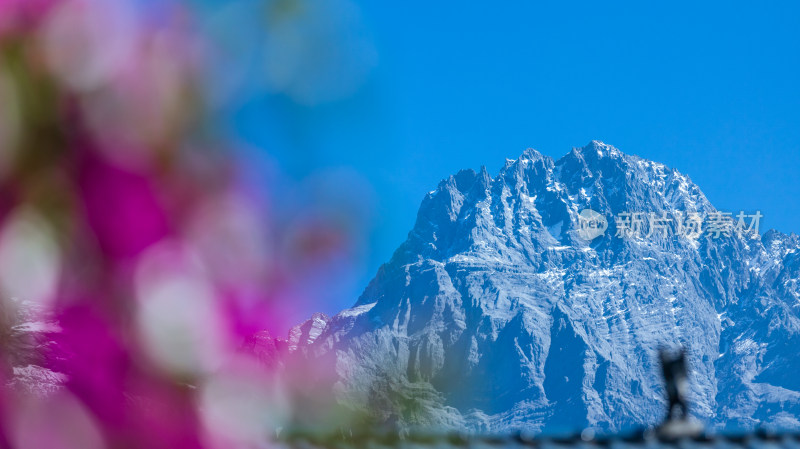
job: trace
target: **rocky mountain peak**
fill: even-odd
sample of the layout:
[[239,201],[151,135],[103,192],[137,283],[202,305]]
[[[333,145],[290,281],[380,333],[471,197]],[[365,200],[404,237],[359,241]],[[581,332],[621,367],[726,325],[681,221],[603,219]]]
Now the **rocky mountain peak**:
[[[713,426],[746,427],[768,424],[800,428],[800,384],[787,374],[800,369],[794,351],[800,344],[800,245],[796,237],[768,231],[763,237],[736,234],[690,238],[665,234],[628,238],[616,234],[614,218],[624,213],[707,214],[717,211],[690,178],[664,165],[625,153],[595,140],[555,161],[531,149],[503,165],[496,177],[486,171],[463,170],[445,180],[423,200],[414,228],[389,262],[383,266],[353,307],[332,317],[303,323],[290,340],[307,344],[307,354],[333,373],[337,393],[348,405],[401,425],[426,425],[484,431],[519,429],[548,432],[587,426],[614,431],[658,422],[664,406],[656,349],[661,346],[687,346],[692,373],[691,414]],[[580,213],[589,207],[610,223],[606,233],[590,241],[579,233]]]

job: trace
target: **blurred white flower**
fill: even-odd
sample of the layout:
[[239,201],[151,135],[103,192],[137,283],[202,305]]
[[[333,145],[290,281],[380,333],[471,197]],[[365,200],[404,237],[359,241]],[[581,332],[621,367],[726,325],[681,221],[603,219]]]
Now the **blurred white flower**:
[[[115,75],[99,88],[84,95],[81,100],[82,111],[93,135],[106,144],[101,147],[112,159],[129,167],[147,166],[157,150],[171,147],[170,140],[180,135],[183,127],[192,118],[186,100],[191,78],[189,73],[190,45],[178,33],[161,30],[155,30],[137,42],[137,48],[131,52],[130,59],[121,64]],[[135,148],[138,152],[120,151],[121,146],[126,149]]]
[[69,88],[84,92],[90,91],[102,85],[119,70],[123,63],[130,60],[134,49],[138,31],[136,27],[135,11],[126,0],[119,0],[111,2],[103,0],[65,0],[53,8],[44,22],[41,41],[47,63],[59,80]]
[[278,430],[286,424],[290,415],[289,402],[285,395],[285,387],[280,384],[278,379],[251,360],[240,359],[229,363],[224,371],[216,373],[202,386],[201,397],[201,415],[212,447],[265,447],[275,437]]
[[29,209],[19,209],[7,220],[0,234],[0,288],[6,297],[14,297],[29,301],[45,308],[53,302],[60,271],[60,251],[51,227],[38,213]]
[[165,243],[152,248],[143,256],[136,273],[136,293],[139,300],[137,322],[143,345],[149,356],[164,370],[178,376],[196,376],[212,371],[217,368],[231,347],[223,319],[224,315],[217,304],[212,287],[205,278],[197,259],[174,244]]

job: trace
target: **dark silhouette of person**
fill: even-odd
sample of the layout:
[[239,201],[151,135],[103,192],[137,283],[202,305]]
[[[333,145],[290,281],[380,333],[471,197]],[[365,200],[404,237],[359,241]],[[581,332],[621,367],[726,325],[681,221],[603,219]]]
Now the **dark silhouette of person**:
[[[686,420],[688,417],[688,405],[686,399],[689,387],[687,370],[686,353],[685,348],[681,348],[677,351],[670,351],[662,348],[659,352],[659,356],[663,373],[668,404],[667,422],[676,419]],[[676,410],[679,414],[676,418]]]

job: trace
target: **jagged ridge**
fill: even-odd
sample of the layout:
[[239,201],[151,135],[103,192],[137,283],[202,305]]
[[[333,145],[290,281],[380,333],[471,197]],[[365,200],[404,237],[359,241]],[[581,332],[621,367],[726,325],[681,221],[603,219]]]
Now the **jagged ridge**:
[[578,213],[588,207],[610,217],[625,212],[715,212],[713,206],[687,176],[658,163],[623,153],[597,140],[556,160],[527,149],[517,160],[508,160],[495,178],[485,170],[464,170],[442,181],[423,201],[415,225],[407,239],[380,270],[353,307],[327,320],[313,320],[316,338],[306,338],[302,353],[335,374],[334,390],[340,402],[375,414],[385,421],[405,426],[428,425],[483,431],[517,429],[558,431],[590,426],[611,431],[658,422],[664,411],[655,349],[660,345],[685,344],[691,351],[693,415],[719,427],[749,427],[766,423],[787,427],[800,427],[800,380],[793,376],[800,364],[793,355],[800,335],[798,237],[770,231],[763,236],[737,234],[714,240],[655,235],[646,240],[613,239],[613,224],[607,236],[587,242],[578,232]]

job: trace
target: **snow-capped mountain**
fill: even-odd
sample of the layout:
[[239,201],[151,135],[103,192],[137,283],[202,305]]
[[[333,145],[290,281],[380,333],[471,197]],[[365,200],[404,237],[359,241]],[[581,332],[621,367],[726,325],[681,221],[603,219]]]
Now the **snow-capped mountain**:
[[[319,369],[334,372],[331,386],[341,404],[371,413],[377,420],[406,426],[427,425],[486,431],[517,429],[558,432],[590,426],[609,431],[658,423],[665,411],[657,354],[658,346],[684,345],[690,350],[692,414],[715,426],[733,428],[767,424],[800,428],[800,358],[794,356],[800,345],[800,240],[771,230],[762,236],[729,226],[716,239],[710,221],[699,237],[679,232],[690,216],[719,217],[718,212],[688,177],[661,164],[623,153],[600,142],[593,142],[556,160],[527,149],[517,160],[508,160],[495,178],[485,170],[464,170],[442,181],[423,201],[413,230],[351,308],[331,317],[317,316],[293,331],[288,350],[317,360]],[[596,212],[609,225],[600,236],[582,234],[586,208]],[[670,217],[659,227],[648,222],[637,238],[626,224],[629,217]],[[737,224],[736,211],[728,219]]]

